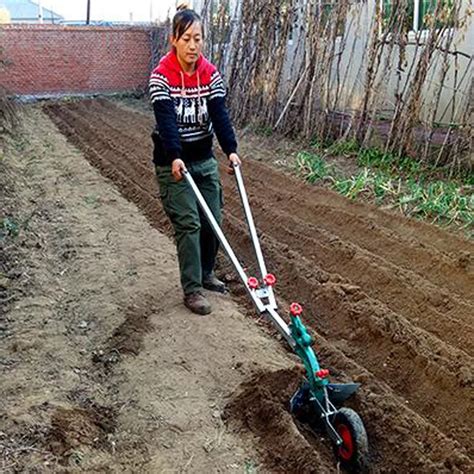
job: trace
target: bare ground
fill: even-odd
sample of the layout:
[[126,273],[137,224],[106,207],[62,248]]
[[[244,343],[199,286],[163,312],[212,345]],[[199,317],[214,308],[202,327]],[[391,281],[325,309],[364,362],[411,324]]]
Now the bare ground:
[[0,471],[5,472],[50,472],[54,471],[117,472],[243,472],[246,465],[258,465],[257,453],[224,425],[222,417],[227,400],[244,381],[256,371],[280,370],[294,365],[279,343],[267,337],[250,319],[246,319],[228,297],[211,297],[216,309],[210,318],[198,318],[182,307],[174,245],[170,239],[151,227],[134,204],[127,202],[109,181],[105,180],[55,128],[51,121],[37,109],[29,108],[20,140],[10,144],[5,160],[10,191],[5,201],[11,217],[20,223],[20,234],[6,237],[3,258],[12,257],[3,277],[9,283],[8,294],[15,297],[5,304],[2,322],[0,405]]
[[[327,441],[296,424],[286,409],[288,399],[301,377],[294,358],[262,330],[261,321],[244,319],[228,299],[216,301],[219,311],[207,321],[181,311],[173,245],[146,223],[139,209],[155,229],[170,232],[159,202],[150,159],[152,115],[100,100],[47,106],[46,113],[75,148],[67,143],[37,109],[29,122],[31,142],[27,153],[16,151],[14,161],[25,181],[20,194],[37,192],[48,197],[45,215],[62,217],[48,220],[40,213],[33,214],[34,229],[47,229],[50,237],[60,224],[65,236],[42,239],[40,248],[27,252],[34,275],[48,261],[41,277],[27,282],[35,296],[47,294],[38,320],[20,306],[25,297],[20,297],[8,315],[6,373],[15,377],[8,377],[5,417],[10,434],[19,426],[39,427],[31,439],[51,441],[31,445],[42,452],[9,452],[12,464],[47,456],[57,465],[78,462],[82,469],[164,471],[168,468],[198,472],[259,469],[263,472],[327,472],[337,470]],[[473,296],[472,243],[440,229],[381,211],[372,206],[352,203],[330,191],[306,185],[262,163],[246,159],[245,178],[270,269],[280,278],[277,287],[283,307],[292,299],[304,303],[306,321],[316,335],[316,348],[336,380],[358,380],[364,384],[352,404],[361,414],[368,430],[374,472],[473,472]],[[226,232],[250,266],[250,249],[232,177],[222,176],[226,197]],[[245,298],[225,261],[221,261],[219,272],[230,281],[235,299],[245,307]],[[11,344],[25,333],[32,359],[20,359]],[[118,188],[121,194],[139,208],[127,203],[81,159],[82,155]],[[242,143],[243,155],[261,157],[258,143]],[[182,390],[191,387],[197,399],[179,398]],[[25,203],[25,215],[38,206]],[[177,354],[186,354],[184,370]],[[201,448],[209,437],[212,448]],[[37,162],[30,157],[42,150]],[[62,251],[71,257],[59,259]],[[170,448],[168,438],[176,440]]]

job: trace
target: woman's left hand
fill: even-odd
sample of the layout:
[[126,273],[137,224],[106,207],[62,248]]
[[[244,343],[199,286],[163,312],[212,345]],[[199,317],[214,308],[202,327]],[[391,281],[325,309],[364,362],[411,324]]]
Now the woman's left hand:
[[234,167],[237,166],[241,166],[242,163],[237,153],[231,153],[229,156],[229,162],[227,170],[228,173],[232,175],[234,174]]

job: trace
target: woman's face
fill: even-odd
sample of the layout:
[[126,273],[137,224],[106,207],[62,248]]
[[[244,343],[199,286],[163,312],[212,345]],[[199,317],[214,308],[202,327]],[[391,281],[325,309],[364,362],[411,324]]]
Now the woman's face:
[[202,27],[200,22],[195,22],[189,26],[189,27],[179,39],[172,37],[172,45],[175,47],[178,58],[182,63],[192,66],[196,63],[201,53],[203,42]]

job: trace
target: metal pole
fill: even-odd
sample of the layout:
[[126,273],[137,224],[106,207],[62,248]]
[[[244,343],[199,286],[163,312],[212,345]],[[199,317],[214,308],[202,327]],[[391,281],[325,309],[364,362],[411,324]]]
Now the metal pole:
[[230,245],[222,231],[213,214],[206,202],[199,189],[195,183],[191,175],[188,171],[183,171],[184,177],[190,186],[197,199],[200,206],[209,222],[214,232],[235,268],[245,287],[249,295],[260,313],[265,312],[265,307],[261,301],[249,287],[248,284],[248,278],[243,268]]
[[86,24],[89,25],[90,23],[90,0],[87,0],[87,13]]
[[272,321],[280,333],[293,349],[295,345],[295,341],[287,324],[279,315],[276,310],[272,305],[264,305],[256,292],[251,290],[248,285],[248,280],[247,276],[234,252],[213,215],[202,194],[188,171],[184,171],[183,175],[190,186],[213,230],[234,266],[240,277],[249,295],[260,313],[265,313]]
[[415,0],[414,5],[414,10],[413,25],[413,29],[415,33],[418,33],[418,31],[421,27],[420,22],[420,2]]
[[43,12],[42,1],[40,0],[38,2],[38,19],[40,24],[44,23],[43,22]]
[[292,348],[294,348],[296,344],[295,340],[291,334],[288,324],[284,321],[274,308],[267,306],[265,309],[268,316],[272,321],[280,333],[285,339]]
[[[242,203],[251,238],[260,270],[262,280],[268,273],[261,248],[256,229],[253,218],[245,188],[241,171],[239,165],[234,165],[235,175],[237,182],[239,193]],[[268,287],[270,301],[272,306],[275,308],[277,307],[272,287]]]

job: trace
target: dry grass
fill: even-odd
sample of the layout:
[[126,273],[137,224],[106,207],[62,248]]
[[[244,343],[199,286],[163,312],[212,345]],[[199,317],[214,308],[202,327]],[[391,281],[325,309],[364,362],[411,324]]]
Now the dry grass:
[[[466,64],[465,53],[457,50],[456,38],[462,35],[471,20],[469,10],[462,10],[461,2],[451,2],[452,7],[446,7],[446,2],[439,0],[433,14],[423,17],[423,30],[413,34],[407,26],[413,19],[409,10],[412,0],[394,0],[390,11],[382,11],[377,0],[374,13],[370,11],[371,2],[314,2],[299,0],[248,0],[238,3],[237,10],[231,11],[229,0],[207,0],[203,12],[208,39],[208,53],[225,73],[229,84],[229,104],[237,125],[252,123],[282,134],[325,142],[340,139],[356,139],[360,146],[368,146],[376,140],[382,139],[386,152],[459,168],[473,165],[468,158],[473,153],[472,93],[466,94],[466,84],[473,80],[472,56]],[[366,52],[355,74],[352,69],[356,51]],[[441,92],[452,91],[452,96],[447,105],[441,101]],[[436,119],[443,117],[445,127],[440,129]],[[454,84],[446,88],[448,77],[454,77]],[[353,99],[355,94],[359,98],[355,108]],[[287,47],[291,39],[293,47]]]
[[0,86],[0,135],[3,133],[11,133],[19,124],[19,106],[13,99],[9,98],[5,89]]

